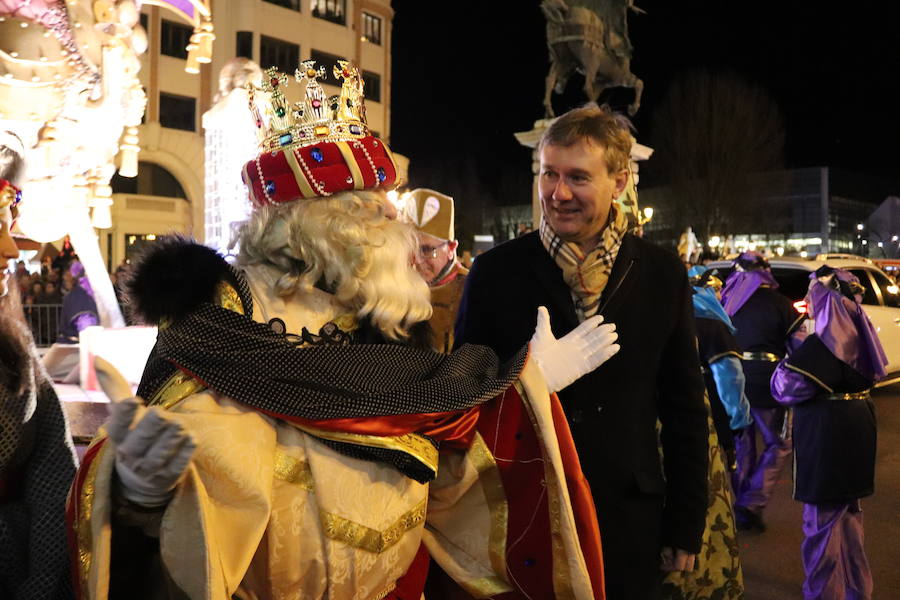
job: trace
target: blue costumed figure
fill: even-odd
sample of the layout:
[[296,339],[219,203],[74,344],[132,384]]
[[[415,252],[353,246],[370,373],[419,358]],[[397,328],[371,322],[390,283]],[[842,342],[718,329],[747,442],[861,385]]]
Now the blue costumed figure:
[[734,432],[740,432],[753,422],[750,406],[745,393],[745,378],[741,362],[742,356],[739,345],[735,337],[736,329],[730,318],[721,305],[718,295],[722,285],[714,271],[707,271],[704,267],[694,266],[688,272],[693,290],[692,296],[700,357],[713,419],[719,444],[725,452],[726,463],[732,471],[736,466]]

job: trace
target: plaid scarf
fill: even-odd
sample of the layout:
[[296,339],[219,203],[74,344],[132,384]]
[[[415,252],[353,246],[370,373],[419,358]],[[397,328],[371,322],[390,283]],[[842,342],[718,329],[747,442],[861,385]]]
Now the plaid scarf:
[[602,233],[599,245],[585,255],[577,244],[562,240],[543,216],[540,225],[540,238],[546,250],[562,270],[564,279],[575,299],[576,314],[581,321],[596,314],[598,310],[600,297],[607,283],[628,225],[627,218],[623,211],[619,210],[614,204],[611,208],[609,223]]

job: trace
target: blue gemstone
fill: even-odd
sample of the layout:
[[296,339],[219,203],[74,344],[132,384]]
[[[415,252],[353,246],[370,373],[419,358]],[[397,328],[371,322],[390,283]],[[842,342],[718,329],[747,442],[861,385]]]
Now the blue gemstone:
[[361,134],[361,128],[357,125],[349,125],[349,130],[351,134],[357,135]]
[[293,139],[292,135],[289,133],[288,133],[281,135],[279,138],[279,144],[282,146],[288,145],[288,144],[292,143]]
[[536,562],[535,559],[531,558],[526,558],[524,562],[525,566],[529,567],[534,566]]
[[317,162],[322,162],[323,160],[323,155],[320,149],[318,148],[313,148],[310,153],[311,157]]
[[377,174],[379,181],[380,182],[384,182],[386,179],[386,175],[385,171],[382,167],[378,167],[380,168],[377,168]]
[[267,194],[271,196],[275,193],[276,187],[275,182],[271,180],[267,180],[269,181],[266,181],[265,190]]

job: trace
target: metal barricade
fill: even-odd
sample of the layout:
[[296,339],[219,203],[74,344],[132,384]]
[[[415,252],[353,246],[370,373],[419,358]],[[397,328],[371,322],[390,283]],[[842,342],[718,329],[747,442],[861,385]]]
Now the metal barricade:
[[39,347],[47,347],[51,345],[56,341],[59,331],[62,304],[32,304],[23,306],[26,321],[31,329],[35,343]]

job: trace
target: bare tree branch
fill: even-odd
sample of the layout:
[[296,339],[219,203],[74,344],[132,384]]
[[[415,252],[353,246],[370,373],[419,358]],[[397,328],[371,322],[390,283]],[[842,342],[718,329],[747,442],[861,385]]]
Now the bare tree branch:
[[783,167],[784,133],[783,120],[777,104],[765,90],[732,73],[713,73],[707,70],[688,71],[674,80],[662,102],[652,116],[652,144],[655,148],[654,165],[669,185],[672,193],[670,209],[673,223],[680,229],[690,224],[703,242],[711,235],[766,230],[775,226],[769,203],[755,194],[751,179],[753,174]]

